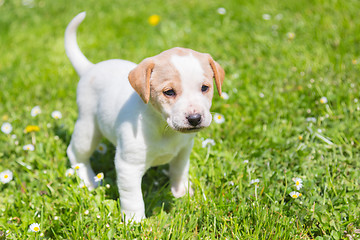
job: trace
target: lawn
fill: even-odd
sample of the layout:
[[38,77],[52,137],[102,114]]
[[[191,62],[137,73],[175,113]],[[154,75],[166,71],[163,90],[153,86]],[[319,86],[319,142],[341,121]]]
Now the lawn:
[[[0,207],[0,239],[267,239],[360,239],[360,233],[360,20],[359,16],[360,2],[356,0],[300,0],[280,1],[243,0],[131,1],[120,0],[104,1],[0,0],[0,126],[4,126],[0,134]],[[190,176],[195,192],[194,197],[172,198],[166,166],[150,169],[142,181],[147,219],[138,224],[122,224],[113,162],[114,148],[104,139],[102,143],[106,151],[96,151],[91,160],[96,173],[104,172],[102,186],[91,192],[78,186],[80,182],[75,173],[68,177],[66,173],[70,166],[66,152],[77,116],[76,93],[78,77],[65,54],[63,40],[64,31],[69,21],[82,10],[88,13],[78,32],[78,42],[85,55],[94,63],[113,58],[125,59],[138,63],[143,59],[175,46],[185,47],[211,54],[227,72],[222,90],[229,96],[222,98],[215,96],[211,113],[223,115],[224,123],[213,122],[211,126],[198,134],[191,156]],[[155,14],[160,16],[159,24],[149,24],[149,17]],[[214,139],[214,144],[202,145],[206,139]],[[5,170],[10,170],[13,176],[8,175],[7,182],[4,177]],[[295,182],[299,177],[301,185],[296,187]]]

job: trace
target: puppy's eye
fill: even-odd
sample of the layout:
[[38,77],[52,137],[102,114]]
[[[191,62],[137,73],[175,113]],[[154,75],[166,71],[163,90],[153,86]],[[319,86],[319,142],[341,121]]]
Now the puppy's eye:
[[163,92],[163,93],[165,96],[172,97],[176,96],[176,94],[174,90],[172,89],[168,90]]
[[203,85],[202,86],[201,91],[203,92],[207,92],[209,88],[209,86]]

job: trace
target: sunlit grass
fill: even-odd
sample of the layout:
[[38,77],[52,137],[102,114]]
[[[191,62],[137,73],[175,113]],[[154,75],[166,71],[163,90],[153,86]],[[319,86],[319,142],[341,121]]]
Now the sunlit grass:
[[[67,2],[44,0],[0,0],[0,148],[0,239],[147,239],[355,239],[360,237],[360,163],[359,159],[360,113],[359,93],[360,59],[358,1],[258,1],[130,1],[75,1]],[[170,191],[166,166],[151,169],[143,179],[143,191],[148,218],[140,224],[128,225],[121,222],[115,171],[113,163],[114,149],[105,139],[91,158],[101,186],[90,193],[76,176],[76,166],[70,166],[66,153],[77,115],[76,96],[77,76],[65,54],[63,40],[65,27],[76,14],[85,10],[88,16],[79,28],[78,41],[83,52],[93,62],[114,58],[121,58],[136,62],[175,46],[187,47],[202,52],[208,52],[223,66],[227,73],[223,88],[224,94],[222,98],[215,96],[212,109],[214,120],[210,128],[199,133],[191,156],[190,178],[196,191],[193,197],[173,198]]]

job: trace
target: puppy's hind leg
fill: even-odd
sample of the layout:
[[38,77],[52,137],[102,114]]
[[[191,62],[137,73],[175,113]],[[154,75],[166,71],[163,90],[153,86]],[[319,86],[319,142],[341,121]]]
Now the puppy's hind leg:
[[71,139],[70,143],[67,149],[67,154],[69,158],[71,164],[73,168],[78,168],[77,171],[79,177],[84,183],[88,188],[89,190],[93,190],[97,185],[94,178],[95,176],[90,164],[90,158],[100,141],[102,136],[97,125],[96,121],[94,116],[88,116],[86,117],[80,116],[75,125],[74,132]]

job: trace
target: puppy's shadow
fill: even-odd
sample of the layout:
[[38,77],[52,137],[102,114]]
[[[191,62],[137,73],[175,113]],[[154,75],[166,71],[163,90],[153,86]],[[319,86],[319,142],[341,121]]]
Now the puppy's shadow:
[[[148,217],[159,214],[162,209],[166,212],[169,212],[173,204],[174,199],[171,193],[169,183],[169,179],[167,175],[168,169],[168,165],[164,165],[162,166],[154,167],[148,170],[144,176],[142,180],[142,189],[145,206],[146,216]],[[116,172],[114,162],[115,151],[115,147],[111,143],[104,139],[103,139],[102,143],[105,143],[107,147],[107,152],[104,154],[102,154],[97,151],[95,151],[90,159],[92,167],[95,173],[103,172],[105,176],[105,184],[109,184],[111,188],[107,188],[106,193],[106,197],[111,199],[118,200],[119,196],[118,189],[116,183]]]

